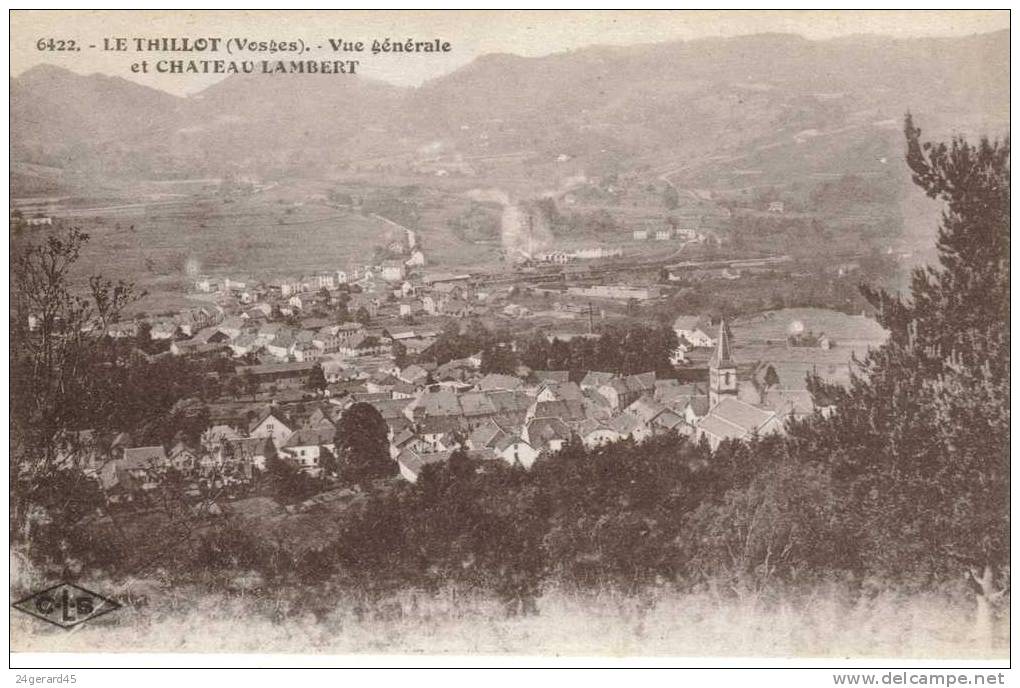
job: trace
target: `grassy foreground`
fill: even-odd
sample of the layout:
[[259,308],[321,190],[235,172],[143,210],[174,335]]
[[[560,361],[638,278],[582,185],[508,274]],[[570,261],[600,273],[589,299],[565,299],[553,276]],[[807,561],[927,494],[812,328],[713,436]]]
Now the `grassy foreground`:
[[[83,578],[78,584],[120,600],[124,608],[68,632],[16,612],[12,613],[11,642],[13,651],[124,651],[445,654],[642,655],[800,657],[992,658],[1009,656],[1008,610],[996,622],[992,638],[975,638],[972,607],[968,599],[947,594],[909,594],[885,592],[852,596],[842,585],[821,586],[799,595],[724,597],[710,593],[681,593],[664,586],[629,595],[613,592],[580,594],[550,589],[537,601],[538,614],[508,616],[499,600],[444,590],[434,594],[410,590],[370,601],[338,584],[263,589],[256,575],[243,575],[209,584],[169,585],[155,579],[99,580]],[[41,589],[52,582],[15,564],[12,594]]]

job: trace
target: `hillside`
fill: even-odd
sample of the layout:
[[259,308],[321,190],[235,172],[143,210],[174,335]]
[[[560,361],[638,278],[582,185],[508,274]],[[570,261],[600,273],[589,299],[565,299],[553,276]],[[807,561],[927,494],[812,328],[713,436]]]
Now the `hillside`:
[[874,172],[874,161],[899,154],[899,121],[908,109],[935,135],[954,131],[1000,133],[1008,128],[1008,31],[962,38],[897,40],[866,35],[822,42],[778,34],[645,45],[622,48],[597,47],[536,58],[498,54],[482,56],[467,66],[411,90],[355,77],[231,77],[190,98],[180,98],[115,77],[81,76],[53,67],[39,66],[11,80],[13,161],[24,163],[107,177],[166,178],[219,175],[229,171],[310,176],[360,160],[398,155],[409,158],[467,158],[519,154],[537,178],[555,176],[545,165],[562,154],[571,157],[574,169],[594,176],[642,167],[688,185],[742,185],[748,177],[785,178],[791,173]]

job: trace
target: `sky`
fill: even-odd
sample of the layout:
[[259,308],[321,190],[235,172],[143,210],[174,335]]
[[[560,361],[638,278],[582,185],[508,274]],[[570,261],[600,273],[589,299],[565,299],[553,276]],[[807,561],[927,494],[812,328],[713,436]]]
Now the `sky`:
[[[487,53],[509,53],[524,56],[540,56],[596,45],[623,45],[776,32],[797,34],[820,40],[855,34],[877,34],[901,38],[968,35],[1009,28],[1009,10],[941,11],[786,10],[774,11],[701,10],[697,11],[360,11],[259,11],[237,10],[209,11],[42,11],[14,10],[10,18],[12,77],[40,63],[54,64],[84,74],[98,73],[119,76],[179,95],[193,94],[224,77],[215,75],[136,74],[130,66],[141,59],[292,59],[294,55],[239,55],[199,53],[168,55],[164,53],[106,52],[101,49],[104,38],[209,37],[291,41],[301,39],[312,49],[299,59],[360,59],[359,75],[402,85],[416,85],[454,70]],[[386,55],[337,55],[328,49],[327,39],[371,41],[384,38],[449,41],[452,50],[446,54]],[[81,52],[58,52],[38,49],[39,39],[76,40]]]

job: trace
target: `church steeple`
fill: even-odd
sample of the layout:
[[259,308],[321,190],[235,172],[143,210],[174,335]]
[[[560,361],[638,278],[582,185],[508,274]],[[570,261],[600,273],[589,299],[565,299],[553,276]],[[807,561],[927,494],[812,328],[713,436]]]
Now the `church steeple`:
[[731,367],[735,368],[730,356],[730,346],[724,319],[720,323],[716,349],[710,361],[710,367]]
[[737,396],[736,365],[731,357],[730,346],[725,321],[720,321],[719,332],[715,351],[709,362],[709,385],[710,406],[715,406],[723,396]]

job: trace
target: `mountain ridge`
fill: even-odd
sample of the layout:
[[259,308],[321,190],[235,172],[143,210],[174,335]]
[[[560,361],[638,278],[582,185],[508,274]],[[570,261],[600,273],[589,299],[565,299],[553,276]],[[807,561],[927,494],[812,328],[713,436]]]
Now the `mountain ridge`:
[[476,157],[529,151],[540,159],[565,153],[588,164],[588,172],[606,169],[605,156],[630,164],[670,165],[678,158],[702,159],[718,153],[746,153],[753,147],[783,146],[800,132],[817,131],[832,139],[831,151],[836,157],[863,144],[844,132],[871,131],[865,124],[900,118],[908,109],[935,130],[955,127],[966,133],[997,133],[1008,126],[1008,30],[953,38],[843,37],[819,41],[794,34],[774,33],[621,46],[592,46],[534,58],[493,52],[413,88],[355,76],[231,76],[190,96],[178,96],[116,76],[84,75],[50,65],[38,65],[11,80],[12,160],[108,177],[215,175],[240,169],[270,176],[298,167],[309,174],[373,156],[411,155],[427,148],[438,155]]

